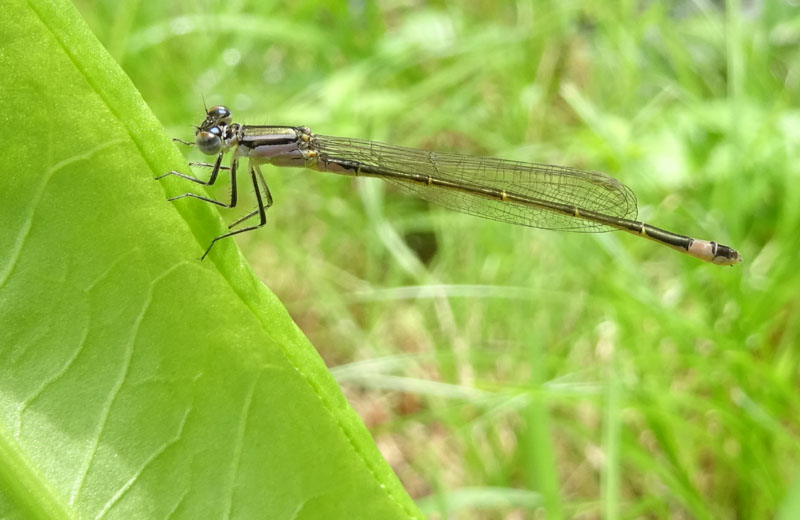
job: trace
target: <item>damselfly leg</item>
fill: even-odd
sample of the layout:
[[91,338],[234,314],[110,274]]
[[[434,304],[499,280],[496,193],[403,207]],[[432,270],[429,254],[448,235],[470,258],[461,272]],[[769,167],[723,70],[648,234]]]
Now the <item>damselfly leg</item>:
[[[218,236],[213,239],[201,258],[202,261],[209,253],[216,242],[222,239],[260,228],[266,224],[266,209],[270,207],[273,203],[273,199],[268,187],[260,171],[256,165],[250,164],[250,174],[252,183],[258,206],[257,209],[230,225],[229,229],[254,216],[259,214],[260,220],[258,224],[235,230]],[[262,194],[259,184],[259,178],[261,178],[265,192]]]
[[[230,202],[226,203],[207,197],[192,193],[186,193],[167,199],[170,201],[188,197],[197,199],[217,205],[226,208],[232,208],[236,207],[238,196],[236,177],[236,172],[238,165],[238,159],[233,159],[230,166],[231,176],[231,189]],[[158,180],[170,175],[175,175],[180,177],[202,185],[213,185],[216,181],[219,173],[223,154],[220,153],[215,163],[210,177],[208,181],[204,181],[173,170],[156,178]]]
[[[220,164],[225,153],[220,153],[214,164],[199,162],[189,162],[191,166],[208,167],[213,169],[208,181],[204,181],[189,175],[173,170],[157,177],[157,181],[171,175],[177,176],[198,184],[209,186],[215,184],[221,170],[231,170],[231,196],[229,204],[211,198],[192,193],[186,193],[167,199],[172,201],[184,198],[193,198],[227,208],[235,208],[238,201],[238,193],[236,177],[238,166],[238,158],[232,159],[230,168]],[[259,228],[266,224],[266,211],[274,202],[268,186],[258,166],[251,163],[249,166],[252,183],[258,204],[257,208],[230,224],[227,228],[231,229],[257,215],[261,216],[258,224],[250,226],[223,234],[214,238],[202,256],[201,260],[205,258],[218,240]]]

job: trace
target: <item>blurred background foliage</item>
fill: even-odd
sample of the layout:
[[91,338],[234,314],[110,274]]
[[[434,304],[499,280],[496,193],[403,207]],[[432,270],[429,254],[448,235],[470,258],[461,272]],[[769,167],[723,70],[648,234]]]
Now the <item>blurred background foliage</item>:
[[202,1],[77,0],[83,16],[130,77],[172,136],[190,139],[206,105],[227,104],[241,123],[308,125],[318,133],[378,140],[400,145],[597,169],[619,178],[638,193],[641,219],[667,229],[736,246],[745,262],[729,269],[713,266],[620,233],[572,234],[513,227],[428,206],[378,182],[299,170],[265,169],[275,201],[266,228],[238,239],[245,255],[324,357],[408,491],[433,518],[622,517],[679,518],[759,518],[800,515],[800,388],[798,375],[800,207],[800,8],[795,1],[580,1],[262,0]]

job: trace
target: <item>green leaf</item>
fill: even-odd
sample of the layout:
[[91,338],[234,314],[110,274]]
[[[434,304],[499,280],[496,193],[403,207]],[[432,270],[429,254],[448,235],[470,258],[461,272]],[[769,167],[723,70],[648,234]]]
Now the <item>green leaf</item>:
[[316,352],[297,328],[279,301],[255,278],[230,239],[221,243],[204,263],[197,260],[210,239],[224,228],[216,210],[196,200],[165,201],[188,188],[178,179],[153,180],[169,169],[187,170],[186,163],[132,85],[67,2],[6,2],[0,22],[1,124],[5,132],[0,193],[0,517],[130,517],[404,518],[422,516],[377,450],[360,419],[349,406]]

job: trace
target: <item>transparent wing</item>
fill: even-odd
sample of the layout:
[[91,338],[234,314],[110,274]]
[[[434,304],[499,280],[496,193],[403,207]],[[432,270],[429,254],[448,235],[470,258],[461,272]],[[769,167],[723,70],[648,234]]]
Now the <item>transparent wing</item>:
[[[386,172],[420,174],[475,187],[498,189],[528,198],[564,204],[614,217],[635,220],[637,216],[637,201],[633,192],[619,181],[602,173],[565,167],[455,154],[431,152],[348,138],[313,135],[313,148],[329,156],[358,162]],[[614,231],[612,227],[522,203],[484,198],[467,192],[387,178],[388,182],[407,192],[444,207],[488,219],[539,228],[583,232]]]

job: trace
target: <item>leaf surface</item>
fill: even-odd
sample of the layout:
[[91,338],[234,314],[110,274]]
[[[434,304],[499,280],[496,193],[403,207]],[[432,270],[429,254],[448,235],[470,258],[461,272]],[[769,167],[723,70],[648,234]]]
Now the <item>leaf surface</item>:
[[97,41],[69,3],[11,1],[0,20],[0,95],[5,157],[0,168],[0,516],[63,518],[79,517],[404,518],[421,516],[314,350],[277,299],[253,275],[232,241],[224,241],[204,263],[197,260],[210,239],[225,228],[215,209],[197,201],[165,202],[167,197],[187,191],[179,178],[156,182],[153,177],[172,169],[187,171],[187,165],[126,76]]

